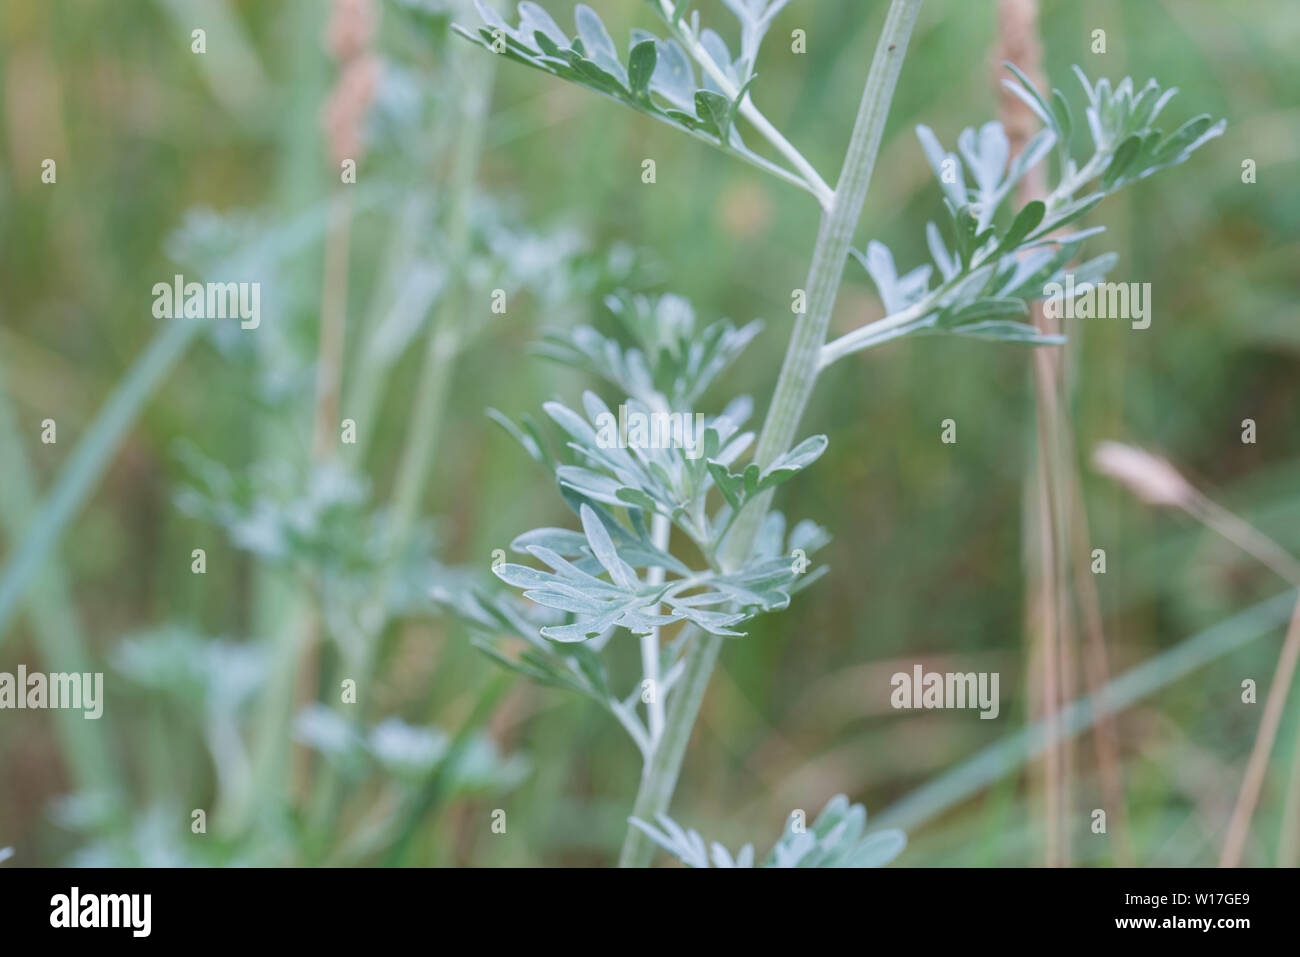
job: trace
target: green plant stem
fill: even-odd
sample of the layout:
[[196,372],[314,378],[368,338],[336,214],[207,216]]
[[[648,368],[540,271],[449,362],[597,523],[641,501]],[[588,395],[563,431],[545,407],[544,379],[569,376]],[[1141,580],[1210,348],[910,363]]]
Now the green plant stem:
[[[660,677],[660,629],[656,627],[641,638],[643,678],[649,682],[652,695],[647,707],[647,720],[651,752],[662,735],[665,717]],[[662,551],[667,552],[671,528],[669,520],[666,516],[656,513],[652,519],[651,533],[654,546]],[[653,567],[647,570],[647,584],[654,586],[662,585],[664,581],[664,568]],[[657,614],[660,606],[654,606],[649,613]]]
[[[874,55],[832,205],[823,216],[806,287],[808,310],[797,319],[755,455],[761,469],[789,449],[819,372],[821,353],[854,231],[862,210],[906,49],[922,0],[893,0]],[[692,643],[686,655],[684,670],[669,707],[663,736],[643,776],[632,814],[648,822],[667,810],[676,784],[685,750],[721,646],[722,638],[703,634]],[[733,570],[747,559],[770,503],[771,492],[765,493],[746,509],[730,533],[723,554],[723,569]],[[620,866],[648,866],[653,854],[653,842],[638,829],[630,826],[620,855]]]
[[[652,823],[657,815],[666,811],[671,801],[688,743],[721,646],[721,638],[701,633],[695,638],[686,657],[684,671],[678,680],[669,704],[664,731],[645,769],[631,816]],[[630,826],[619,857],[619,867],[644,867],[649,865],[655,845],[637,828]]]
[[[36,573],[27,594],[26,606],[37,648],[45,664],[53,671],[81,672],[92,671],[91,656],[62,566],[51,557]],[[96,791],[120,800],[122,788],[101,720],[86,720],[82,712],[66,708],[53,710],[53,718],[68,776],[79,788]],[[21,540],[37,507],[36,487],[30,460],[22,443],[17,420],[6,389],[3,367],[0,363],[0,460],[5,463],[5,480],[0,490],[0,525],[10,543]]]
[[[758,109],[747,92],[740,101],[739,112],[798,172],[798,177],[792,177],[782,168],[773,166],[770,170],[803,186],[813,195],[824,210],[830,210],[835,202],[835,194],[813,166]],[[736,86],[703,46],[690,23],[684,18],[674,18],[671,0],[659,0],[660,12],[688,53],[695,59],[728,99],[734,101],[740,94],[740,89]]]
[[144,404],[204,326],[201,322],[174,318],[166,323],[115,389],[63,467],[50,493],[32,519],[22,540],[16,543],[0,576],[0,647],[26,588],[41,569],[44,561],[64,530],[94,489]]
[[386,866],[403,866],[414,851],[415,838],[422,823],[433,809],[446,800],[455,784],[455,776],[461,772],[465,755],[476,730],[480,728],[511,684],[506,674],[497,671],[478,694],[470,711],[461,723],[446,752],[395,825],[395,832],[382,862]]
[[359,466],[365,462],[374,431],[374,423],[385,388],[391,381],[393,367],[400,355],[400,350],[382,351],[376,347],[389,321],[401,310],[412,309],[421,313],[420,326],[424,326],[428,319],[427,315],[439,291],[436,284],[427,282],[421,274],[422,263],[417,248],[420,232],[434,216],[434,207],[430,196],[417,193],[404,203],[399,220],[388,241],[382,259],[382,273],[357,338],[361,352],[355,368],[351,373],[344,403],[345,415],[356,422],[356,443],[349,457]]
[[316,395],[314,410],[312,456],[315,461],[321,462],[335,458],[339,420],[339,394],[343,371],[350,255],[351,211],[351,196],[345,187],[337,187],[330,203],[330,224],[326,236],[322,302],[317,364]]
[[[866,83],[835,195],[835,202],[822,221],[806,285],[807,311],[797,318],[772,401],[755,454],[755,460],[763,470],[793,445],[795,432],[818,376],[820,357],[856,225],[860,217],[910,34],[922,0],[893,0]],[[771,501],[770,491],[742,513],[729,537],[724,556],[723,568],[734,568],[747,557]]]
[[[416,518],[435,454],[442,416],[448,398],[452,365],[463,338],[463,326],[470,311],[466,299],[467,289],[462,281],[441,308],[429,332],[404,456],[399,466],[394,493],[390,535],[397,546],[405,543]],[[457,147],[446,189],[454,199],[446,227],[450,264],[462,275],[470,247],[470,224],[473,189],[483,145],[486,116],[491,97],[493,70],[491,62],[477,56],[460,64],[461,96]]]
[[[342,662],[349,676],[368,684],[376,666],[378,634],[387,622],[387,599],[395,572],[414,530],[437,450],[456,357],[464,338],[464,323],[469,312],[465,286],[462,281],[440,307],[429,328],[403,453],[398,467],[387,524],[388,560],[377,577],[370,606],[360,618],[365,630],[358,648],[360,658]],[[450,264],[461,274],[470,250],[473,188],[481,154],[494,73],[490,60],[476,56],[449,60],[446,75],[461,88],[457,144],[445,189],[454,198],[445,227]],[[344,782],[328,766],[315,792],[317,796],[311,816],[323,836],[336,820],[344,798]]]

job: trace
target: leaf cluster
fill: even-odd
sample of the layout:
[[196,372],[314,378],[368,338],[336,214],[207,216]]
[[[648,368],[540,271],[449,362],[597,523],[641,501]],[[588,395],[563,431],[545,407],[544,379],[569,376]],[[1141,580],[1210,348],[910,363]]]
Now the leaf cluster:
[[[685,624],[672,641],[661,641],[658,694],[666,696],[676,683],[686,642],[698,631],[731,637],[743,635],[742,625],[758,614],[785,608],[793,595],[826,572],[824,566],[809,572],[809,557],[829,540],[824,530],[807,520],[789,529],[781,512],[767,514],[748,562],[738,568],[722,568],[719,554],[736,517],[762,494],[790,480],[825,451],[826,438],[814,435],[767,468],[740,464],[755,438],[743,428],[753,405],[747,397],[734,398],[719,415],[692,417],[693,440],[639,443],[620,433],[620,416],[595,393],[585,392],[579,411],[557,400],[543,405],[550,429],[527,417],[516,423],[495,410],[488,413],[555,477],[561,496],[577,518],[579,528],[542,527],[520,534],[509,546],[538,565],[499,561],[492,570],[499,579],[520,592],[529,604],[469,589],[439,588],[433,599],[469,622],[479,634],[475,643],[498,662],[541,683],[578,692],[614,714],[646,754],[651,742],[636,713],[641,688],[617,693],[600,652],[618,629],[642,636],[673,625]],[[687,402],[696,400],[756,334],[757,323],[738,328],[724,320],[698,330],[690,303],[677,297],[621,297],[608,300],[618,326],[611,336],[587,327],[547,337],[540,352],[629,387],[621,412],[629,418],[680,415]],[[677,550],[651,530],[657,519],[690,541]],[[552,431],[562,437],[563,447],[552,451]]]
[[[589,89],[676,128],[810,191],[825,203],[828,186],[810,182],[806,171],[794,172],[758,154],[746,145],[737,122],[748,103],[758,49],[774,18],[789,0],[723,0],[740,27],[740,50],[735,55],[719,32],[700,25],[698,11],[687,11],[691,4],[682,0],[650,0],[650,5],[673,35],[662,38],[642,29],[631,29],[626,53],[621,53],[597,12],[583,3],[574,7],[575,34],[570,35],[539,5],[529,0],[519,3],[514,26],[482,0],[474,1],[483,24],[474,30],[454,23],[453,30],[493,53]],[[764,137],[772,140],[774,131],[759,129]]]
[[[887,247],[874,240],[857,257],[877,288],[888,316],[848,334],[823,348],[823,367],[846,354],[910,334],[949,334],[1032,345],[1059,345],[1065,337],[1044,334],[1025,320],[1031,302],[1044,299],[1049,283],[1063,283],[1067,271],[1073,274],[1077,294],[1103,280],[1118,258],[1108,253],[1071,267],[1087,238],[1103,231],[1104,227],[1061,233],[1117,189],[1187,160],[1194,151],[1223,132],[1226,123],[1197,115],[1166,136],[1154,123],[1176,90],[1164,90],[1152,79],[1136,94],[1130,77],[1113,88],[1105,78],[1094,85],[1075,67],[1088,101],[1084,111],[1092,141],[1092,155],[1079,162],[1070,156],[1069,146],[1076,124],[1066,96],[1055,88],[1048,99],[1013,65],[1005,64],[1018,81],[1003,80],[1008,89],[1025,102],[1046,125],[1014,158],[1003,125],[992,122],[959,133],[956,151],[947,151],[930,128],[918,125],[917,136],[945,195],[946,229],[927,223],[926,238],[933,262],[900,274]],[[1024,175],[1048,158],[1055,146],[1060,154],[1059,180],[1044,200],[1031,200],[1013,213],[1005,208]]]

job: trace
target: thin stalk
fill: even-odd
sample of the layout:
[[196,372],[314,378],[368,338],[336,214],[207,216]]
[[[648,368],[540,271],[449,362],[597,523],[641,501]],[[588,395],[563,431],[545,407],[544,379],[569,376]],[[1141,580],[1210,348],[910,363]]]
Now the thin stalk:
[[1190,501],[1184,505],[1187,512],[1291,583],[1300,585],[1300,562],[1282,547],[1249,524],[1198,491],[1194,491]]
[[[1104,687],[1102,696],[1088,696],[1072,702],[1061,711],[1054,733],[1056,738],[1077,735],[1094,726],[1101,717],[1116,714],[1208,664],[1268,634],[1290,614],[1297,601],[1296,591],[1289,589],[1224,620],[1117,676]],[[911,829],[948,811],[1044,752],[1052,742],[1044,723],[1039,721],[990,746],[907,795],[875,816],[875,827]]]
[[[1181,508],[1294,584],[1300,584],[1300,562],[1274,541],[1191,486],[1168,462],[1137,450],[1120,447],[1098,458],[1102,469],[1125,484],[1148,503]],[[1220,867],[1236,867],[1240,861],[1286,700],[1300,654],[1300,602],[1297,602],[1276,668],[1261,722],[1229,825],[1220,860]]]
[[[1035,564],[1027,571],[1031,584],[1026,590],[1027,632],[1038,647],[1038,662],[1030,671],[1031,690],[1034,675],[1041,675],[1041,694],[1028,696],[1039,705],[1052,738],[1059,706],[1073,694],[1074,634],[1067,583],[1068,579],[1070,529],[1066,521],[1065,476],[1070,464],[1064,452],[1070,425],[1061,402],[1061,366],[1056,351],[1035,350],[1032,364],[1036,405],[1036,443],[1034,460],[1024,492],[1027,506],[1026,521],[1032,533],[1026,539],[1038,538],[1037,550],[1030,548]],[[1068,739],[1048,748],[1044,762],[1043,786],[1046,865],[1063,866],[1069,864],[1071,794],[1070,783],[1073,766],[1073,743]],[[1037,31],[1037,0],[999,0],[997,61],[1018,63],[1023,71],[1042,85],[1042,50]],[[1020,100],[1001,88],[1001,118],[1014,154],[1021,154],[1032,133],[1035,116]],[[1042,163],[1027,172],[1016,190],[1020,205],[1045,198],[1046,178]],[[1043,334],[1059,333],[1055,321],[1045,316],[1040,304],[1031,305],[1032,322]]]
[[[438,323],[429,335],[407,435],[406,447],[398,468],[389,527],[390,550],[394,555],[405,546],[417,517],[437,448],[444,412],[449,395],[452,364],[459,349],[459,333],[454,327]],[[454,309],[462,304],[457,295],[447,304]]]
[[[727,149],[728,155],[738,158],[752,166],[804,191],[815,198],[823,209],[828,209],[831,198],[830,193],[823,193],[813,184],[809,182],[802,176],[750,150]],[[710,135],[702,131],[690,131],[691,136],[716,148],[719,142]]]
[[8,561],[0,571],[0,647],[24,593],[67,526],[91,494],[145,403],[183,354],[203,326],[199,321],[168,320],[117,386],[67,460],[47,497],[33,515],[21,540],[14,543]]
[[[62,566],[53,555],[43,562],[27,591],[26,607],[37,651],[50,671],[91,672],[91,655]],[[122,787],[102,720],[87,720],[81,711],[64,708],[54,710],[53,720],[68,778],[80,789],[100,792],[119,802],[122,796]],[[5,462],[5,479],[0,495],[0,526],[11,545],[24,537],[31,516],[37,513],[37,496],[34,472],[23,444],[5,382],[3,367],[0,363],[0,461]]]
[[[656,627],[640,638],[643,678],[650,683],[651,697],[647,705],[648,726],[652,753],[663,732],[665,712],[660,686],[659,662],[660,654],[660,629]],[[670,521],[665,515],[655,513],[652,519],[651,534],[653,545],[661,551],[667,551],[670,532]],[[654,586],[663,585],[665,572],[661,566],[647,569],[647,584]],[[659,614],[659,605],[649,609],[649,615]]]
[[1300,721],[1296,721],[1296,740],[1292,747],[1290,774],[1283,802],[1282,815],[1275,866],[1292,868],[1300,866]]
[[[1239,865],[1249,833],[1250,822],[1261,791],[1270,753],[1275,742],[1286,700],[1300,654],[1300,603],[1298,601],[1279,657],[1261,721],[1230,821],[1220,860],[1220,867],[1235,867]],[[1292,583],[1300,585],[1300,561],[1270,538],[1189,485],[1188,493],[1180,504],[1191,515]],[[1293,855],[1294,835],[1284,834],[1281,850]],[[1287,791],[1290,797],[1295,781],[1294,772]],[[1284,816],[1284,832],[1291,827]]]
[[[823,218],[806,285],[808,310],[797,318],[771,404],[755,453],[755,461],[764,469],[792,446],[796,430],[819,374],[820,358],[854,232],[862,210],[910,34],[922,0],[893,0],[875,53],[836,190],[834,206]],[[770,491],[743,512],[728,539],[723,568],[736,568],[747,556],[772,500]]]
[[356,444],[350,455],[355,463],[364,463],[374,431],[373,426],[385,386],[390,382],[392,369],[400,354],[381,353],[375,344],[386,326],[400,311],[409,309],[421,313],[420,326],[427,320],[427,314],[439,291],[438,284],[421,271],[416,248],[421,229],[433,215],[433,204],[430,197],[417,193],[402,208],[399,221],[388,241],[382,258],[383,270],[357,339],[362,350],[355,368],[350,374],[344,405],[346,416],[356,422]]
[[[329,209],[329,225],[325,240],[322,286],[321,313],[313,417],[311,458],[314,466],[337,458],[340,385],[342,381],[346,324],[351,224],[352,217],[350,190],[336,187]],[[319,609],[301,618],[303,632],[299,640],[301,658],[294,663],[297,675],[293,709],[295,713],[314,700],[317,692],[323,623]],[[291,749],[291,773],[300,791],[309,789],[311,753],[305,744]],[[299,601],[315,607],[309,583],[304,582]]]
[[[404,544],[419,509],[436,449],[442,415],[448,397],[452,364],[463,339],[462,327],[468,310],[462,282],[439,310],[428,336],[405,452],[398,468],[389,534],[397,547]],[[493,70],[480,56],[462,65],[459,136],[446,191],[454,198],[446,227],[450,263],[461,275],[470,244],[471,199],[484,139],[485,121],[491,97]]]
[[[824,210],[830,211],[835,202],[835,194],[812,165],[761,112],[746,93],[740,104],[739,111],[761,136],[789,161]],[[668,0],[659,0],[661,13],[684,48],[700,65],[727,98],[734,101],[740,93],[739,89],[703,47],[690,24],[684,19],[673,18],[673,4]],[[777,166],[772,171],[781,169]]]
[[1042,684],[1039,704],[1042,710],[1042,719],[1049,741],[1044,760],[1044,844],[1045,862],[1048,867],[1059,866],[1063,861],[1064,776],[1063,751],[1056,729],[1061,701],[1061,594],[1057,558],[1059,551],[1059,528],[1053,492],[1052,455],[1048,447],[1052,442],[1046,410],[1049,401],[1048,386],[1039,374],[1035,379],[1038,394],[1036,483],[1034,487],[1035,515],[1039,536],[1037,577],[1040,590],[1036,614],[1031,623],[1031,632],[1038,632]]
[[[371,603],[359,618],[365,631],[357,645],[360,654],[343,663],[350,676],[368,682],[375,667],[379,631],[387,622],[385,604],[395,570],[414,530],[437,451],[455,363],[464,337],[463,323],[468,312],[464,284],[459,282],[430,323],[402,457],[399,463],[386,525],[387,561],[375,579]],[[459,274],[470,247],[471,200],[484,138],[485,120],[491,97],[493,70],[489,60],[475,57],[465,61],[450,60],[448,72],[461,88],[458,135],[445,191],[454,198],[445,227],[450,264]],[[312,816],[322,831],[337,818],[344,796],[342,780],[328,768],[319,786]]]
[[431,810],[447,799],[456,774],[461,768],[475,731],[480,728],[510,685],[508,677],[502,672],[496,672],[477,695],[470,711],[461,722],[444,755],[434,768],[418,792],[407,805],[402,816],[394,821],[395,829],[382,863],[386,866],[404,866],[413,852],[415,839],[421,825]]
[[927,316],[939,301],[939,295],[948,289],[948,283],[944,283],[930,295],[906,308],[857,328],[822,346],[822,353],[818,357],[818,369],[823,369],[846,356],[905,334],[905,326]]
[[[667,713],[664,731],[644,771],[631,816],[652,823],[658,814],[664,813],[670,804],[690,737],[721,646],[721,639],[716,636],[702,634],[697,636],[686,656],[683,671],[674,690]],[[630,826],[619,857],[619,867],[648,867],[653,854],[653,845],[638,828]]]
[[314,460],[320,462],[335,456],[339,425],[339,392],[342,379],[346,322],[351,215],[350,192],[345,188],[337,189],[330,205],[330,224],[326,239],[322,299],[321,327],[319,336],[312,451]]
[[897,312],[858,328],[822,346],[818,361],[819,369],[825,369],[839,359],[860,350],[877,345],[900,334],[903,327],[924,317],[933,310],[940,296],[949,287],[946,282],[918,302]]
[[[1081,651],[1087,690],[1094,700],[1103,701],[1110,676],[1110,667],[1096,583],[1090,569],[1090,535],[1088,519],[1076,468],[1066,476],[1069,482],[1066,497],[1071,507],[1071,565],[1074,571],[1075,589],[1081,607],[1086,638]],[[1119,746],[1118,730],[1113,717],[1106,713],[1098,720],[1094,734],[1102,791],[1114,823],[1115,861],[1121,868],[1134,866],[1134,853],[1128,816]],[[1078,461],[1072,449],[1068,454],[1068,462]]]
[[[823,216],[807,284],[808,311],[797,318],[754,459],[763,469],[792,445],[795,430],[806,406],[820,368],[820,356],[854,230],[862,210],[906,49],[922,0],[893,0],[872,62],[838,184],[829,210]],[[667,712],[664,734],[642,779],[633,815],[649,822],[669,806],[688,741],[721,646],[721,637],[702,634],[692,643],[686,655],[683,673]],[[723,556],[723,568],[732,570],[742,564],[750,552],[770,502],[770,491],[749,506],[729,534]],[[630,826],[620,856],[620,866],[649,866],[654,844],[639,829]]]
[[[258,562],[251,577],[249,630],[267,649],[275,665],[258,697],[256,722],[249,735],[253,772],[248,790],[218,808],[214,820],[217,832],[227,837],[239,831],[261,809],[277,804],[271,798],[288,763],[288,698],[293,685],[281,680],[282,671],[292,676],[298,626],[300,584],[292,574]],[[314,43],[294,43],[281,65],[284,90],[277,109],[276,140],[278,157],[270,206],[274,216],[301,219],[308,210],[320,223],[309,243],[281,258],[284,274],[306,283],[315,276],[319,261],[316,240],[329,229],[329,202],[321,202],[329,187],[329,173],[318,160],[318,111],[331,77],[324,51]],[[252,419],[248,454],[255,462],[284,457],[286,438],[302,432],[297,403],[280,403]],[[284,23],[289,36],[318,37],[324,29],[326,6],[318,2],[298,0],[286,5]],[[276,349],[257,349],[254,375],[264,375],[276,368]]]
[[836,200],[834,194],[815,169],[792,144],[790,144],[756,107],[747,92],[741,102],[739,113],[748,120],[755,129],[788,159],[811,189],[823,209],[830,209]]
[[1266,701],[1264,712],[1234,809],[1230,821],[1219,864],[1220,868],[1239,866],[1249,832],[1251,819],[1261,791],[1270,754],[1274,745],[1289,689],[1294,678],[1297,661],[1300,656],[1300,602],[1297,602],[1278,661]]

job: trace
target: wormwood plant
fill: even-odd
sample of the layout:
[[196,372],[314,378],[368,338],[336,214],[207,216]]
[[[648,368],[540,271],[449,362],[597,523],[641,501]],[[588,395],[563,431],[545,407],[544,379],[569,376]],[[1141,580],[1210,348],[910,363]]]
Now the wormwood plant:
[[[845,356],[905,335],[948,335],[1040,346],[1062,343],[1025,320],[1031,303],[1072,272],[1076,294],[1104,278],[1117,262],[1113,253],[1075,264],[1086,240],[1102,228],[1063,233],[1111,192],[1179,163],[1225,127],[1199,115],[1166,135],[1154,124],[1174,93],[1153,81],[1091,82],[1076,68],[1084,92],[1083,125],[1060,89],[1046,97],[1011,64],[1008,85],[1045,124],[1014,158],[1000,123],[964,129],[951,152],[923,125],[916,132],[943,191],[944,223],[924,228],[933,262],[900,273],[888,248],[875,240],[860,252],[850,248],[920,0],[892,0],[872,63],[837,186],[833,189],[754,104],[755,64],[763,38],[789,0],[721,0],[739,26],[738,53],[684,0],[648,0],[668,36],[634,30],[622,54],[594,10],[580,3],[573,12],[577,33],[571,36],[534,2],[520,3],[515,25],[481,2],[478,30],[456,29],[493,53],[583,86],[661,120],[810,193],[824,211],[805,290],[806,311],[798,313],[762,431],[745,431],[753,403],[743,395],[704,417],[699,445],[610,441],[606,429],[615,412],[592,391],[584,394],[580,411],[552,401],[543,408],[565,439],[562,453],[552,453],[537,422],[514,423],[494,413],[535,459],[552,471],[579,529],[538,528],[517,537],[511,548],[543,566],[495,562],[495,575],[529,599],[441,591],[438,595],[489,634],[478,643],[498,661],[537,680],[592,697],[625,727],[644,757],[644,769],[620,864],[645,866],[656,842],[693,866],[753,864],[752,846],[735,855],[684,830],[665,815],[703,695],[724,638],[742,637],[752,617],[780,609],[826,569],[809,574],[809,557],[828,537],[806,520],[793,526],[769,505],[774,491],[823,454],[825,435],[795,440],[799,420],[821,370]],[[543,341],[541,352],[605,379],[624,395],[627,416],[687,415],[758,329],[722,321],[700,326],[684,299],[615,297],[608,303],[619,325],[612,337],[587,327]],[[805,834],[789,830],[765,862],[772,866],[866,866],[886,863],[903,848],[901,833],[864,836],[865,811],[837,797]],[[848,256],[858,259],[878,291],[888,315],[828,343],[826,330]],[[642,675],[629,693],[615,690],[602,651],[625,631],[640,639]],[[1044,198],[1010,209],[1014,186],[1055,151],[1056,183]],[[1070,148],[1076,126],[1087,126],[1092,151],[1077,160]],[[516,656],[498,641],[502,633],[518,639],[524,650]],[[764,141],[777,158],[765,158],[746,139]]]

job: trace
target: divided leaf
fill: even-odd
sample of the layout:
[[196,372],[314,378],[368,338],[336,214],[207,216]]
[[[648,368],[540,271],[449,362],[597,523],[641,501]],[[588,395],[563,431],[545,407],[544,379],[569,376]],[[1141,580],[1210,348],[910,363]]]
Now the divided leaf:
[[[657,38],[642,30],[632,30],[627,61],[623,59],[597,11],[582,3],[573,8],[577,35],[570,38],[546,11],[532,1],[518,4],[519,22],[513,27],[482,0],[474,1],[484,25],[475,31],[453,24],[456,32],[496,54],[585,87],[735,153],[754,159],[735,133],[733,121],[738,104],[724,95],[710,78],[698,83],[693,63],[678,40]],[[700,41],[726,72],[735,75],[723,41],[717,34],[706,30]]]
[[[1102,226],[1065,235],[1059,231],[1092,210],[1105,196],[1127,184],[1186,160],[1194,150],[1223,133],[1226,124],[1204,115],[1193,118],[1168,137],[1151,125],[1173,94],[1151,79],[1138,94],[1130,77],[1113,88],[1105,78],[1094,85],[1075,67],[1089,104],[1085,112],[1094,143],[1094,155],[1080,166],[1068,154],[1074,119],[1065,96],[1057,89],[1046,99],[1018,67],[1006,65],[1017,81],[1003,80],[1004,86],[1030,108],[1046,126],[1008,163],[1007,135],[998,123],[964,129],[957,138],[958,153],[947,152],[933,131],[922,125],[915,129],[922,149],[941,186],[949,216],[950,247],[936,224],[927,224],[926,241],[942,282],[930,288],[931,269],[924,265],[900,278],[888,248],[873,240],[858,257],[879,291],[888,316],[851,332],[823,348],[822,365],[856,351],[911,334],[951,333],[973,338],[1034,345],[1059,345],[1065,337],[1041,334],[1031,325],[1016,320],[1027,313],[1029,302],[1046,298],[1048,285],[1063,283],[1067,263],[1078,253],[1082,240],[1102,231]],[[1046,199],[1027,202],[1004,228],[997,225],[999,210],[1023,176],[1046,157],[1054,144],[1061,149],[1061,181]],[[1073,270],[1076,289],[1095,273],[1099,282],[1114,261],[1102,256]]]

